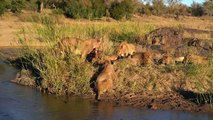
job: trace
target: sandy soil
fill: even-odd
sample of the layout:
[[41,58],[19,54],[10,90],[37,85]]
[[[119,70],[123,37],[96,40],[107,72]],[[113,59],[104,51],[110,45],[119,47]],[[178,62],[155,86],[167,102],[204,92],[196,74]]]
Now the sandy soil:
[[0,22],[0,47],[16,46],[18,46],[17,42],[18,43],[17,39],[18,41],[18,37],[16,35],[20,30],[23,25],[23,23],[21,22],[17,22],[17,19],[13,18],[11,19],[10,17],[10,20],[8,20],[5,18],[3,19],[1,19]]

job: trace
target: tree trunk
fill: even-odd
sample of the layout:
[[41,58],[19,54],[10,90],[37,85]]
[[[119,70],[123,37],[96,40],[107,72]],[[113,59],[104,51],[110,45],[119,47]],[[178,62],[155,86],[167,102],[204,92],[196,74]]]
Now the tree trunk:
[[37,2],[38,8],[38,12],[41,13],[43,12],[43,9],[44,5],[42,0],[40,0]]

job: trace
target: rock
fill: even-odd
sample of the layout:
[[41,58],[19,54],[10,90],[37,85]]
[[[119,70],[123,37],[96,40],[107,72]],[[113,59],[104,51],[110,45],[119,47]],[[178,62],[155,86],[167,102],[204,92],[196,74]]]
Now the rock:
[[145,38],[146,44],[157,45],[173,46],[175,46],[179,45],[183,42],[182,37],[183,39],[183,31],[177,30],[173,28],[167,27],[163,28],[160,28],[153,31],[146,35]]

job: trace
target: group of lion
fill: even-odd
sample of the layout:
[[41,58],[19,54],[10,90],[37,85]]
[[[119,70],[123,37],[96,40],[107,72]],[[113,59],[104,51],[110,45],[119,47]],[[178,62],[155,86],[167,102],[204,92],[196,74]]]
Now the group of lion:
[[127,59],[128,63],[134,66],[135,65],[144,65],[142,66],[153,64],[162,64],[166,65],[173,64],[179,62],[179,63],[183,63],[196,56],[173,56],[167,53],[163,53],[163,54],[149,50],[148,49],[142,52],[140,50],[140,52],[136,50],[136,45],[131,43],[126,42],[122,42],[118,45],[117,50],[117,54],[109,56],[104,56],[104,58],[99,59],[101,53],[100,51],[100,47],[102,43],[102,40],[98,39],[91,39],[83,40],[76,38],[65,38],[59,42],[58,46],[60,49],[62,53],[67,52],[72,52],[76,54],[81,55],[81,59],[83,63],[85,61],[92,62],[96,62],[102,65],[103,67],[102,71],[100,73],[95,81],[95,85],[96,97],[97,100],[100,100],[100,96],[106,91],[112,91],[113,83],[113,82],[116,78],[116,74],[113,63],[115,63],[119,62],[119,60],[123,59]]

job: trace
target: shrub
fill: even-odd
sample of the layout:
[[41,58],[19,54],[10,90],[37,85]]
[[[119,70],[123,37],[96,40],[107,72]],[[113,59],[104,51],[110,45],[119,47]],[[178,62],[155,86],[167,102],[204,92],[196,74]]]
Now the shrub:
[[68,17],[76,19],[81,18],[85,18],[90,19],[103,17],[105,15],[106,9],[106,5],[105,5],[103,0],[89,0],[85,2],[83,2],[79,0],[71,0],[71,2],[65,2],[65,6],[67,6],[63,9],[65,10],[65,15],[69,16]]
[[14,13],[20,13],[23,8],[24,8],[24,3],[25,5],[24,0],[12,0],[11,3],[11,11]]
[[201,5],[197,3],[193,2],[192,6],[191,7],[191,11],[193,16],[201,16],[205,13],[204,12],[202,5]]
[[134,9],[133,4],[131,0],[125,0],[121,2],[113,2],[109,10],[111,17],[117,20],[119,20],[125,17],[126,17],[126,19],[132,18],[131,17],[132,13],[133,15]]
[[0,16],[4,14],[5,11],[9,8],[10,8],[10,1],[6,0],[0,0]]
[[213,16],[213,1],[211,0],[207,0],[204,2],[204,6],[203,4],[205,14],[210,15],[208,16]]
[[3,4],[0,4],[0,15],[3,15],[4,11],[5,13],[5,8]]
[[142,4],[138,11],[140,14],[151,15],[151,11],[150,8],[151,8],[149,4],[144,5]]

